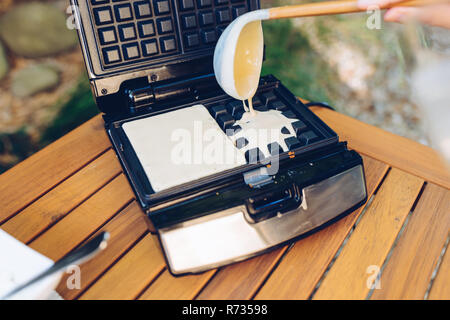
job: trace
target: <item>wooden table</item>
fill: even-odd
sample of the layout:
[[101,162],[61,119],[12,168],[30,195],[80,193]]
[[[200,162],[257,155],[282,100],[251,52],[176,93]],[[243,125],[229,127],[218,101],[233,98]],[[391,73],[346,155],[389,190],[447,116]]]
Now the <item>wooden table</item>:
[[[68,289],[64,277],[57,290],[65,299],[312,299],[450,299],[450,250],[445,251],[448,243],[450,222],[450,175],[435,152],[430,148],[363,123],[328,109],[313,108],[314,112],[335,130],[342,140],[347,140],[350,147],[360,152],[364,158],[369,200],[365,206],[333,225],[301,241],[244,262],[193,276],[174,277],[169,274],[155,236],[149,233],[144,216],[137,204],[104,130],[101,117],[94,118],[0,176],[0,227],[29,246],[56,261],[100,231],[107,230],[112,234],[108,247],[94,259],[81,266],[81,289]],[[370,289],[371,279],[375,279],[377,270],[382,270],[378,289]]]

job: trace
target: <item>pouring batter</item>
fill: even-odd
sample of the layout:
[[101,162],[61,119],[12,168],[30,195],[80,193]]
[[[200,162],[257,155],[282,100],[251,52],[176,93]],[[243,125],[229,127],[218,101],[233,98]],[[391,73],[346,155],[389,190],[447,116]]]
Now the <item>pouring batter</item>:
[[234,61],[234,78],[237,93],[244,103],[244,109],[246,109],[244,100],[248,101],[249,110],[252,116],[257,115],[252,104],[252,99],[256,92],[258,85],[262,65],[263,55],[263,35],[261,21],[254,21],[247,24],[242,30],[237,43]]

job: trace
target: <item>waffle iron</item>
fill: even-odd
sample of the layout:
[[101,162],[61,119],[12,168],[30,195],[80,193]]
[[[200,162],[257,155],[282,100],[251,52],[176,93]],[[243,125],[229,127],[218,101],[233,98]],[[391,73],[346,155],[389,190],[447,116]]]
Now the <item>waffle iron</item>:
[[[170,119],[172,112],[193,110],[201,104],[225,135],[243,115],[244,105],[224,93],[215,80],[212,61],[215,45],[221,33],[232,20],[243,13],[260,8],[257,0],[71,0],[77,23],[79,37],[94,97],[99,108],[102,112],[106,130],[138,202],[148,217],[151,232],[158,235],[170,272],[175,275],[200,272],[249,258],[308,235],[334,222],[358,208],[367,200],[367,195],[362,158],[356,151],[348,150],[345,142],[340,142],[337,134],[315,115],[272,75],[262,77],[253,104],[257,111],[277,110],[293,121],[294,136],[285,141],[289,150],[279,149],[276,155],[263,156],[257,149],[246,153],[244,162],[232,168],[161,190],[153,186],[144,165],[124,127],[141,120],[165,115]],[[156,154],[160,153],[157,146],[148,146]],[[162,119],[154,128],[167,126]]]

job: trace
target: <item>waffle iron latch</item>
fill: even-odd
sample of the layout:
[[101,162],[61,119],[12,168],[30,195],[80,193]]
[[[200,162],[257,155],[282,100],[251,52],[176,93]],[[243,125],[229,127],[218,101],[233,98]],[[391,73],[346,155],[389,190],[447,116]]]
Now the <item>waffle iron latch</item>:
[[249,187],[258,189],[268,184],[273,183],[273,176],[269,175],[267,167],[262,167],[257,169],[244,173],[243,177],[245,182]]
[[266,189],[265,191],[255,196],[248,198],[245,202],[247,213],[246,218],[252,223],[259,222],[276,216],[280,216],[284,213],[298,208],[302,203],[302,194],[298,187],[295,183],[290,184],[286,187],[280,188],[268,186],[274,183],[276,177],[269,174],[267,167],[262,167],[248,172],[244,174],[244,180],[248,186],[254,189]]

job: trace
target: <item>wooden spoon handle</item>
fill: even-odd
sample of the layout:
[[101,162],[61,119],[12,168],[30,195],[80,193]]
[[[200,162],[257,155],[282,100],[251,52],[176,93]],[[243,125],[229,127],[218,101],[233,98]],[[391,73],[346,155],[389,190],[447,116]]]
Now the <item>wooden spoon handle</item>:
[[[367,10],[357,7],[357,0],[340,0],[338,1],[327,1],[304,4],[270,8],[269,11],[269,20],[275,19],[301,17],[325,15],[342,14],[346,13],[363,12]],[[448,0],[411,0],[407,1],[403,1],[385,6],[381,6],[380,9],[388,9],[397,6],[421,6],[449,2]]]

